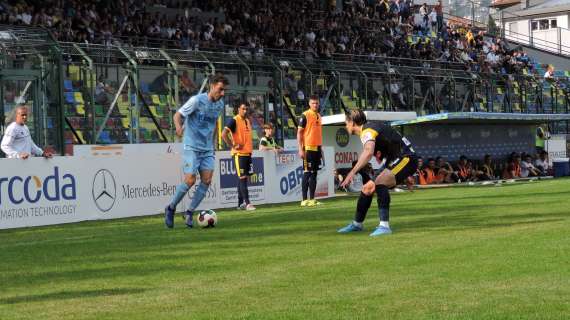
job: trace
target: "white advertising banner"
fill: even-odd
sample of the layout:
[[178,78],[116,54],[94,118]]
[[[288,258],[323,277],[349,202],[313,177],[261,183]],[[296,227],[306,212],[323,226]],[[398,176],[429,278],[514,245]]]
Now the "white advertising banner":
[[333,147],[334,149],[334,164],[335,168],[352,168],[352,161],[357,161],[360,153],[362,152],[362,145],[358,137],[354,135],[350,135],[344,126],[323,126],[323,145]]
[[[268,179],[267,190],[267,203],[276,203],[298,201],[302,201],[302,190],[301,185],[303,174],[303,164],[296,150],[292,151],[285,151],[277,155],[269,152],[266,157],[265,172],[271,172],[271,179]],[[317,175],[317,186],[315,194],[316,198],[324,198],[334,196],[334,190],[333,165],[332,161],[333,157],[333,148],[324,146],[323,151],[324,156],[323,160],[323,164]]]
[[[58,224],[90,220],[109,219],[160,214],[172,198],[178,185],[183,181],[182,162],[181,155],[176,153],[153,153],[140,152],[136,155],[128,154],[120,156],[56,157],[51,159],[33,158],[25,160],[15,159],[2,159],[0,167],[0,229]],[[277,157],[273,152],[257,152],[253,154],[253,172],[249,184],[250,199],[256,204],[300,201],[301,195],[302,163],[294,151],[283,153]],[[234,162],[228,152],[217,152],[214,178],[206,196],[198,209],[211,209],[237,207],[237,179]],[[320,198],[334,196],[334,184],[332,173],[333,148],[324,148],[325,159],[323,168],[319,171],[316,195]],[[199,180],[178,207],[178,211],[186,210],[198,185]]]
[[182,143],[147,143],[143,144],[122,144],[100,145],[73,145],[73,155],[86,157],[95,156],[113,156],[128,155],[153,154],[176,153],[181,153],[183,149]]
[[19,159],[3,159],[0,171],[0,229],[19,227],[46,225],[98,219],[108,219],[156,214],[161,211],[172,196],[180,179],[178,170],[167,169],[179,167],[179,159],[171,155],[154,156],[148,155],[144,157],[94,158],[66,157],[57,157],[47,160],[39,158],[34,158],[23,161]]
[[567,142],[565,136],[555,136],[550,139],[545,141],[545,149],[548,153],[548,158],[551,166],[554,159],[563,158],[567,158]]

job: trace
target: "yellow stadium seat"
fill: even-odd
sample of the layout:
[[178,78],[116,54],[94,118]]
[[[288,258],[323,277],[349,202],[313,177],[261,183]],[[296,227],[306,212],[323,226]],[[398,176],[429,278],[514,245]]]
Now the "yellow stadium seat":
[[85,142],[85,139],[84,139],[82,131],[78,131],[80,130],[76,131],[77,135],[80,139],[79,143],[80,142]]
[[76,102],[80,104],[84,104],[83,96],[81,92],[74,92],[74,97]]
[[353,109],[357,106],[356,105],[355,101],[350,99],[350,97],[346,96],[342,96],[341,99],[346,107],[352,109]]
[[288,122],[288,127],[290,127],[294,128],[295,126],[295,125],[292,119],[290,117],[287,122]]
[[77,104],[76,107],[76,112],[80,115],[84,116],[85,114],[85,109],[83,104]]
[[156,105],[160,105],[161,104],[160,99],[158,95],[151,95],[152,101],[152,103]]
[[157,114],[156,106],[149,106],[150,111],[151,113],[154,117],[158,117],[158,112]]
[[80,70],[79,66],[71,65],[70,65],[68,70],[69,72],[70,79],[74,81],[79,81],[80,79]]

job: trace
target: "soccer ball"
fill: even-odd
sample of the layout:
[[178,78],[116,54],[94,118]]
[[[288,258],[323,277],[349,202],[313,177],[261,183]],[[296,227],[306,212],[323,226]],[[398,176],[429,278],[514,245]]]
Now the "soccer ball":
[[200,213],[197,220],[199,226],[203,228],[209,228],[214,227],[217,223],[217,214],[212,210],[205,210],[201,212]]

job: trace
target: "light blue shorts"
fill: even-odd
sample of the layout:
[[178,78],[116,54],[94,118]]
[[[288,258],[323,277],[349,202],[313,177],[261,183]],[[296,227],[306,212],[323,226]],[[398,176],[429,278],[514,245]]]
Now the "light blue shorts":
[[215,155],[213,151],[204,151],[184,150],[183,161],[184,162],[183,169],[184,174],[195,174],[202,171],[213,171],[215,166]]

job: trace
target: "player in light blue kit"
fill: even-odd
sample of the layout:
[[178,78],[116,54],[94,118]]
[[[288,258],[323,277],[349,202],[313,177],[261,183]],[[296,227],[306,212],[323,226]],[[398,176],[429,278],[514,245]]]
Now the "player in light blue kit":
[[165,223],[168,228],[173,228],[176,207],[196,181],[196,172],[200,173],[200,184],[197,188],[188,210],[184,213],[187,227],[192,228],[193,224],[192,216],[194,211],[206,195],[212,179],[215,161],[214,146],[214,132],[216,128],[217,120],[224,108],[223,97],[229,82],[224,76],[217,75],[210,79],[210,88],[208,92],[196,95],[190,98],[174,115],[174,122],[176,129],[176,133],[179,137],[183,135],[184,182],[178,186],[171,202],[165,209]]

